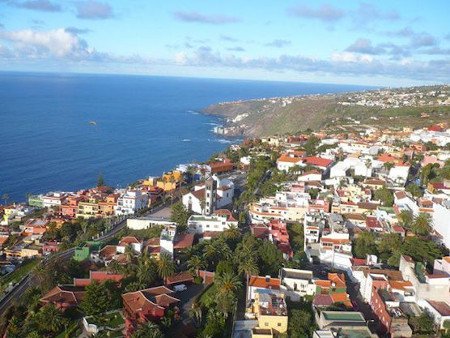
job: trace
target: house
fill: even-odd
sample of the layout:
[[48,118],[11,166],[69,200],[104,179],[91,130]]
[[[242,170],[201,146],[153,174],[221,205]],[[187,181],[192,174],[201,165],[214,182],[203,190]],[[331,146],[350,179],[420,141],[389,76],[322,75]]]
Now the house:
[[287,172],[292,168],[296,166],[300,166],[301,162],[302,163],[305,152],[296,152],[292,151],[281,155],[277,160],[277,168],[278,170]]
[[317,170],[310,170],[298,176],[297,180],[300,182],[320,182],[322,179],[322,173]]
[[172,222],[169,218],[149,216],[143,216],[145,217],[132,218],[128,218],[127,221],[127,226],[129,229],[136,230],[148,229],[149,228],[163,226],[163,227],[168,226],[172,226],[172,225],[176,226],[176,223]]
[[65,311],[64,310],[78,306],[84,297],[85,291],[84,287],[80,287],[71,285],[57,285],[39,300],[43,305],[51,303],[58,309]]
[[316,315],[316,322],[320,329],[321,330],[331,330],[335,332],[340,332],[343,337],[379,337],[371,333],[367,326],[366,321],[362,313],[358,312],[342,311],[321,311],[320,314]]
[[123,275],[119,274],[114,274],[107,271],[96,271],[90,270],[89,273],[89,278],[74,278],[73,281],[73,285],[76,287],[84,287],[89,285],[93,282],[95,281],[100,283],[109,280],[118,283],[120,283],[124,277]]
[[448,329],[443,324],[450,321],[450,306],[448,302],[440,301],[424,300],[418,303],[423,308],[433,317],[434,321],[439,327],[441,329]]
[[113,207],[115,215],[128,215],[133,214],[138,211],[147,207],[148,201],[148,195],[144,193],[139,190],[128,190],[119,197],[117,201],[117,205]]
[[261,289],[280,290],[281,282],[282,281],[278,278],[273,278],[269,276],[261,277],[263,276],[250,276],[248,281],[247,288],[247,300],[251,300],[255,299],[255,294],[257,290]]
[[182,200],[183,205],[185,206],[187,210],[200,214],[209,214],[217,209],[221,209],[232,204],[234,193],[234,186],[233,182],[227,179],[220,179],[216,176],[213,176],[206,181],[205,184],[195,186],[193,191],[183,195]]
[[364,160],[357,158],[352,157],[348,157],[342,161],[337,162],[334,166],[331,167],[330,172],[330,178],[343,177],[350,176],[350,171],[354,171],[353,172],[355,176],[372,177],[372,166],[370,160]]
[[225,158],[221,161],[217,161],[209,162],[208,165],[209,165],[211,174],[218,174],[231,171],[234,169],[234,165],[230,159]]
[[55,241],[48,241],[50,242],[45,242],[43,246],[42,247],[42,251],[44,255],[46,255],[60,251],[59,250],[59,244]]
[[194,234],[184,233],[177,233],[177,229],[176,226],[168,226],[163,229],[160,235],[160,251],[159,249],[160,254],[167,254],[173,258],[175,253],[183,250],[187,248],[192,247],[194,239]]
[[420,262],[415,262],[410,256],[402,255],[400,258],[400,263],[399,267],[404,279],[411,282],[416,292],[416,300],[418,301],[423,300],[442,301],[450,303],[450,294],[448,291],[450,287],[450,277],[447,273],[443,273],[437,270],[430,274],[426,270],[424,264]]
[[298,301],[301,297],[308,296],[313,296],[316,291],[316,285],[313,279],[313,272],[308,270],[304,270],[285,268],[280,269],[280,275],[279,277],[281,281],[280,290],[284,292],[292,301]]
[[330,306],[334,304],[341,303],[348,308],[352,308],[352,306],[349,295],[347,293],[345,275],[340,273],[328,273],[327,279],[323,280],[315,280],[314,283],[316,287],[315,294],[313,301],[314,308],[325,308]]
[[60,207],[64,202],[67,197],[67,194],[62,192],[51,192],[42,197],[43,206],[48,208],[55,207]]
[[305,157],[302,162],[301,166],[307,166],[307,165],[315,167],[327,173],[333,163],[333,160],[315,156],[311,156],[309,157]]
[[29,219],[22,227],[22,234],[26,236],[37,235],[42,235],[46,232],[48,223],[50,223],[46,220],[42,219]]
[[290,245],[289,236],[285,222],[278,220],[273,219],[268,222],[268,224],[252,224],[250,227],[251,232],[255,237],[268,240],[275,244],[282,253],[285,259],[289,259],[293,257],[293,251]]
[[97,217],[99,216],[100,208],[98,202],[99,202],[98,198],[94,197],[79,202],[78,205],[77,212],[75,216],[78,218],[80,217],[86,219]]
[[62,204],[60,208],[61,212],[62,215],[67,217],[70,218],[75,218],[78,210],[78,206],[80,202],[84,200],[84,196],[68,196],[64,204]]
[[202,235],[205,232],[222,232],[227,229],[238,226],[238,221],[234,218],[229,210],[224,209],[220,210],[216,210],[213,215],[191,215],[188,220],[188,230],[190,233]]
[[276,335],[288,332],[287,331],[288,319],[288,313],[284,293],[275,289],[265,288],[256,288],[254,291],[252,300],[246,310],[245,317],[258,320],[258,325],[255,332],[262,329],[271,331]]
[[156,287],[145,289],[134,292],[129,292],[122,295],[122,297],[126,319],[126,328],[127,334],[131,334],[136,325],[144,323],[148,321],[160,320],[169,308],[175,308],[179,304],[180,300],[172,296],[173,292],[172,290],[164,286]]
[[183,179],[183,175],[181,171],[172,171],[165,173],[162,175],[161,179],[157,180],[156,185],[157,187],[162,189],[166,192],[172,191],[175,190],[180,187],[181,184]]
[[408,324],[408,318],[401,308],[399,299],[396,295],[384,288],[374,286],[372,290],[372,295],[370,304],[381,325],[381,330],[385,333],[389,334],[390,337],[412,337],[412,330]]
[[446,274],[450,275],[450,256],[446,256],[441,259],[436,259],[434,262],[434,271],[442,273],[448,273]]

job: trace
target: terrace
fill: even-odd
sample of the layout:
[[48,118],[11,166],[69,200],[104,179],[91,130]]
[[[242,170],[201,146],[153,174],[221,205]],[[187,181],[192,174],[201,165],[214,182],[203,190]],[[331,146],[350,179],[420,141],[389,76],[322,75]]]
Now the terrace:
[[272,293],[270,294],[260,293],[259,300],[259,309],[260,315],[277,316],[287,316],[287,309],[286,304],[284,298]]

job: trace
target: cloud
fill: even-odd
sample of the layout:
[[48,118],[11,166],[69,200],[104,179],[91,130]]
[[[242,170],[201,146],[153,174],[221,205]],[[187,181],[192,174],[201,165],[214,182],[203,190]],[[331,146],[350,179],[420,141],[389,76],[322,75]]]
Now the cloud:
[[221,35],[220,38],[221,40],[231,42],[235,42],[239,41],[239,40],[233,37],[225,35]]
[[450,71],[450,60],[442,59],[426,61],[405,61],[404,59],[396,61],[391,60],[377,59],[373,56],[348,52],[333,53],[329,59],[321,59],[313,58],[301,55],[288,55],[284,54],[277,57],[242,58],[235,55],[223,55],[216,51],[199,49],[191,53],[178,53],[175,58],[175,62],[181,66],[210,67],[218,67],[244,69],[261,69],[271,71],[292,71],[300,73],[329,74],[343,76],[381,76],[414,80],[429,81],[438,82],[436,81],[448,82]]
[[359,53],[364,54],[377,55],[385,53],[385,51],[382,47],[378,46],[373,46],[371,40],[363,38],[359,38],[361,39],[358,39],[352,44],[348,47],[346,49],[347,52]]
[[92,31],[89,29],[85,29],[74,27],[66,27],[65,30],[67,32],[72,33],[76,35],[84,34],[89,33]]
[[96,1],[92,0],[88,0],[86,1],[81,1],[75,2],[75,6],[77,11],[77,17],[81,19],[89,19],[96,20],[107,19],[113,17],[113,10],[109,4]]
[[411,37],[411,41],[410,43],[412,47],[417,48],[424,47],[428,47],[437,45],[437,39],[429,33],[424,32],[422,33],[415,34]]
[[357,9],[352,15],[353,21],[359,25],[367,25],[367,23],[375,21],[395,21],[400,19],[399,13],[395,11],[383,11],[376,7],[372,4],[364,2],[362,2]]
[[443,37],[445,38],[443,39],[450,40],[450,32],[449,34],[447,34]]
[[414,35],[415,34],[414,30],[410,27],[405,27],[403,28],[398,30],[392,31],[387,31],[386,34],[390,36],[405,37],[410,37]]
[[289,40],[280,39],[276,39],[270,42],[265,44],[265,46],[280,48],[284,47],[291,44],[291,41]]
[[84,58],[92,52],[85,41],[79,38],[74,34],[68,32],[64,29],[59,29],[44,31],[34,31],[29,29],[14,31],[0,31],[0,39],[6,42],[10,45],[9,49],[14,56],[21,58]]
[[227,48],[228,51],[240,52],[244,52],[246,50],[242,47],[238,46],[234,47]]
[[198,12],[177,11],[172,14],[177,20],[185,22],[198,23],[210,24],[217,25],[227,24],[239,22],[241,21],[239,18],[231,16],[227,16],[219,14],[202,14]]
[[288,13],[295,16],[300,17],[311,19],[315,19],[326,22],[335,22],[341,19],[346,15],[343,10],[328,4],[324,4],[317,8],[314,8],[302,5],[288,9]]
[[60,12],[62,9],[60,5],[56,3],[52,2],[48,0],[38,0],[16,1],[12,0],[6,2],[8,5],[20,8],[39,11],[54,12]]

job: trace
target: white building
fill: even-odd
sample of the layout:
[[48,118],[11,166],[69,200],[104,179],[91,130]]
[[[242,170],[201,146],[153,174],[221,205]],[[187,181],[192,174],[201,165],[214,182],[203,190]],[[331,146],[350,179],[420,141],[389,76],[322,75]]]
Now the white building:
[[450,200],[447,200],[440,203],[433,203],[432,226],[435,231],[439,234],[442,242],[447,248],[450,248]]
[[117,205],[114,207],[115,211],[115,215],[126,215],[133,214],[137,211],[142,209],[146,207],[148,203],[148,194],[143,193],[139,190],[128,190],[118,198]]
[[220,179],[216,176],[212,176],[212,180],[208,181],[204,184],[195,186],[193,191],[192,191],[182,196],[182,202],[186,209],[199,214],[211,214],[214,210],[223,208],[232,204],[234,195],[234,183],[228,179]]
[[281,283],[280,290],[284,292],[292,301],[299,301],[301,297],[314,295],[316,291],[316,285],[313,279],[313,272],[308,270],[304,270],[285,268],[280,269],[280,277]]
[[51,208],[52,207],[57,206],[61,206],[67,197],[67,193],[57,192],[52,192],[48,194],[44,196],[43,195],[42,201],[43,199],[43,207]]
[[450,307],[449,303],[442,301],[423,300],[418,302],[419,306],[423,308],[433,317],[434,321],[439,327],[440,329],[444,329],[444,321],[450,321]]
[[168,226],[175,225],[177,224],[169,220],[171,219],[166,218],[147,216],[146,217],[132,218],[128,218],[127,221],[127,227],[130,229],[135,230],[139,230],[146,229],[158,226]]
[[349,176],[347,171],[353,170],[356,176],[371,177],[372,175],[372,166],[370,160],[363,160],[356,158],[349,157],[344,160],[337,163],[330,169],[330,178],[340,177],[344,177]]
[[227,229],[238,226],[238,221],[233,218],[230,211],[226,210],[218,210],[212,215],[193,215],[189,217],[188,222],[188,232],[196,234],[202,234],[206,232],[222,232]]
[[408,165],[395,165],[395,166],[391,168],[389,172],[388,177],[390,179],[394,182],[400,185],[404,185],[406,183],[408,176],[410,168],[410,166]]

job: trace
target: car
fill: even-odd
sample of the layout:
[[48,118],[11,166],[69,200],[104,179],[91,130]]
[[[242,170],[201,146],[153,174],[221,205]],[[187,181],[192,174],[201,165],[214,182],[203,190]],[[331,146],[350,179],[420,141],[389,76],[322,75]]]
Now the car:
[[187,288],[185,284],[178,284],[180,285],[175,285],[174,287],[174,291],[177,292],[179,292],[187,290]]

